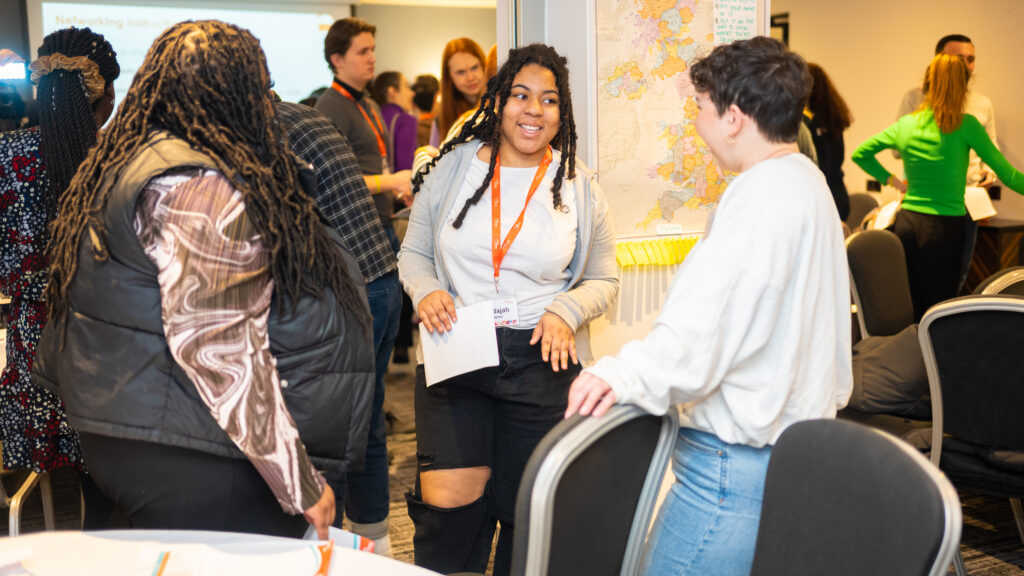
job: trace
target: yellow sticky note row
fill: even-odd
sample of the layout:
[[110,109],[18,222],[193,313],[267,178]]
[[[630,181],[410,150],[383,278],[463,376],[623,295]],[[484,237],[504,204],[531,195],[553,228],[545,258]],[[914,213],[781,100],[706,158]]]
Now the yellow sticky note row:
[[621,241],[616,244],[616,259],[619,266],[623,268],[631,266],[668,266],[677,264],[682,262],[698,240],[699,236],[687,236],[639,240],[629,240]]

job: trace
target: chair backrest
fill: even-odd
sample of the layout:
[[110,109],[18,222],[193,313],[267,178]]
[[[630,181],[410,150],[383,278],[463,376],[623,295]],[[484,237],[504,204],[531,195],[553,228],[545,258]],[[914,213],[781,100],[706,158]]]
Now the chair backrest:
[[941,455],[942,434],[946,433],[960,440],[993,448],[1011,450],[1024,450],[1024,427],[1020,424],[1024,411],[1024,364],[1019,356],[1021,336],[1024,332],[1024,297],[1005,295],[970,295],[942,302],[926,311],[919,326],[919,336],[928,376],[933,409],[932,460],[937,463]]
[[852,293],[857,309],[857,317],[862,337],[895,335],[914,322],[914,314],[904,253],[900,240],[889,230],[868,230],[851,235],[846,242]]
[[997,294],[1006,294],[1011,295],[1024,296],[1024,266],[1016,266],[997,271],[992,274],[976,287],[973,293],[986,295]]
[[874,195],[867,193],[858,192],[849,194],[849,199],[850,209],[847,217],[845,221],[851,230],[855,230],[859,226],[866,215],[879,206],[878,201]]
[[785,575],[790,576],[862,576],[870,574],[898,574],[902,576],[925,576],[945,574],[959,545],[962,521],[960,504],[955,489],[936,467],[907,444],[879,430],[843,420],[815,420],[794,424],[782,434],[770,457],[753,566],[751,576]]
[[511,573],[515,575],[545,575],[632,576],[637,573],[641,552],[659,490],[678,432],[678,417],[674,409],[664,416],[653,416],[634,406],[616,406],[599,418],[574,416],[562,422],[549,432],[534,451],[526,467],[517,497]]

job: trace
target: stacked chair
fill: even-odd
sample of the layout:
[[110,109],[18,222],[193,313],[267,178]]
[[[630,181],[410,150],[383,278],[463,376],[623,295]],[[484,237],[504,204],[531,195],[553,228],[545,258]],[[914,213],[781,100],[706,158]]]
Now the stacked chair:
[[535,449],[526,467],[517,496],[511,572],[514,576],[635,576],[638,572],[642,550],[655,505],[679,429],[678,416],[674,410],[663,416],[653,416],[634,406],[620,405],[599,418],[574,416],[558,424]]
[[[929,309],[921,321],[919,333],[929,381],[933,416],[932,428],[916,432],[911,439],[920,449],[930,454],[931,461],[940,467],[957,487],[992,496],[1008,498],[1015,517],[1020,538],[1024,544],[1024,515],[1020,500],[1024,495],[1024,365],[1020,358],[1019,342],[1024,331],[1024,297],[1005,295],[971,295],[943,302]],[[967,574],[958,553],[956,566],[958,576]]]

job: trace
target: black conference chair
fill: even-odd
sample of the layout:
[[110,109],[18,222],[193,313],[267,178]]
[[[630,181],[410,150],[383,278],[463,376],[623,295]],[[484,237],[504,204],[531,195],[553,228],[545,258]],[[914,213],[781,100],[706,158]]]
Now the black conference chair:
[[632,576],[637,573],[643,546],[657,498],[678,431],[678,417],[674,409],[664,416],[653,416],[634,406],[614,406],[607,414],[598,418],[573,416],[556,426],[539,444],[527,464],[517,497],[511,574],[521,576]]
[[856,230],[860,225],[866,215],[879,206],[878,200],[873,194],[859,192],[849,194],[850,211],[845,221],[848,227],[852,230]]
[[959,543],[962,521],[960,503],[952,484],[932,465],[908,444],[875,429],[842,420],[817,420],[795,423],[784,432],[772,451],[767,474],[762,511],[751,576],[864,576],[868,575],[931,576],[945,574]]
[[[1021,540],[1024,544],[1024,516],[1020,500],[1024,495],[1024,365],[1019,356],[1019,342],[1024,330],[1024,297],[1001,295],[972,295],[946,301],[930,308],[920,323],[919,335],[929,380],[933,416],[933,427],[914,434],[911,439],[920,449],[930,453],[931,460],[941,468],[957,487],[993,496],[1009,498]],[[962,576],[966,573],[958,553],[957,573]]]
[[846,242],[846,246],[849,265],[852,296],[857,309],[857,319],[862,337],[894,335],[913,323],[914,317],[904,252],[899,239],[892,232],[885,230],[868,230],[851,235]]
[[980,284],[975,289],[973,293],[986,295],[995,294],[1004,294],[1020,296],[1024,296],[1024,266],[1016,266],[998,271],[989,276]]

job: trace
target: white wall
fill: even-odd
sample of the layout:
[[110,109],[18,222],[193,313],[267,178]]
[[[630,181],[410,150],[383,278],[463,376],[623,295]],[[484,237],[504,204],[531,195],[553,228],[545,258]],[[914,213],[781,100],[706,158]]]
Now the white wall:
[[[990,0],[970,2],[959,0],[868,0],[846,1],[812,0],[771,0],[771,13],[790,12],[790,46],[810,61],[818,62],[828,73],[851,109],[855,120],[845,138],[847,157],[862,141],[893,123],[901,97],[908,88],[919,84],[939,37],[953,33],[965,34],[973,40],[977,56],[973,87],[990,98],[995,106],[1000,148],[1017,168],[1024,168],[1024,109],[1019,104],[1024,87],[1019,71],[1024,49],[1020,28],[1024,18],[1024,3],[1019,0]],[[1003,187],[1002,201],[995,204],[1001,216],[1024,220],[1024,198]],[[847,159],[844,169],[848,188],[852,191],[864,190],[868,176]],[[900,163],[884,152],[878,157],[891,171],[902,171]]]
[[406,75],[410,82],[418,75],[428,73],[440,78],[442,52],[448,41],[460,37],[470,37],[480,45],[485,54],[496,41],[496,10],[490,8],[426,7],[399,5],[360,5],[354,8],[356,15],[373,23],[377,28],[376,41],[377,73],[395,69]]

